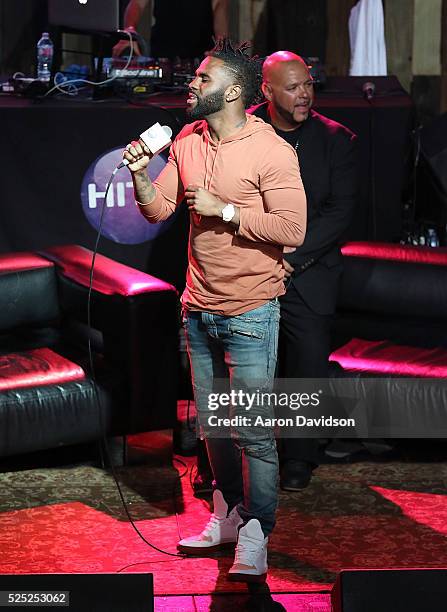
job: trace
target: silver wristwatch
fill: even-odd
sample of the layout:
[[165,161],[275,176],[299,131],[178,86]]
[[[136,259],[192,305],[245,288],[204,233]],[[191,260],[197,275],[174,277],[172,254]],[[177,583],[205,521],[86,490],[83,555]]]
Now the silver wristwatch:
[[229,203],[228,202],[222,210],[222,220],[227,223],[231,221],[233,218],[235,214],[235,208],[233,204]]

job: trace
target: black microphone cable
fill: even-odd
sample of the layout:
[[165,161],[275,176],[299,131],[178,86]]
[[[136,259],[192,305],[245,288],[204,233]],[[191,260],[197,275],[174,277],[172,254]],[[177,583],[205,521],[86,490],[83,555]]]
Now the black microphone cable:
[[[158,547],[147,540],[136,525],[130,513],[121,488],[112,459],[102,419],[102,405],[100,396],[98,389],[93,358],[91,338],[88,334],[88,351],[90,372],[92,380],[98,411],[100,433],[102,437],[103,446],[119,496],[121,500],[124,511],[132,527],[139,537],[144,542],[151,548],[165,555],[177,558],[187,558],[188,555],[181,553],[174,553],[166,551]],[[89,283],[87,301],[87,324],[88,330],[92,330],[91,319],[91,300],[93,285],[95,263],[100,241],[105,213],[108,193],[120,166],[117,166],[112,173],[107,184],[102,204],[97,235],[94,247],[91,265],[89,275]],[[187,469],[177,477],[179,482],[188,473],[188,469],[185,463],[178,459],[173,458]],[[178,530],[179,530],[178,519],[178,513],[175,509]],[[175,498],[175,490],[174,493],[174,507],[176,507]],[[120,568],[119,572],[125,568]],[[158,561],[152,561],[153,564]]]

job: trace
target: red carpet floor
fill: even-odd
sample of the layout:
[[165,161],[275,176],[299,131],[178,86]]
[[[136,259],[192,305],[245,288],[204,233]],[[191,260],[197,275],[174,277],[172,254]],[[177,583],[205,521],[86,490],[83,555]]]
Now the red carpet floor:
[[[329,591],[340,568],[421,567],[447,567],[447,528],[446,463],[364,462],[355,464],[323,465],[317,470],[310,486],[299,494],[281,493],[277,527],[269,544],[269,588],[287,610],[308,610],[329,611]],[[111,474],[90,465],[5,472],[0,474],[0,573],[37,573],[153,572],[158,610],[226,610],[235,605],[228,593],[246,594],[246,586],[227,582],[226,574],[233,558],[227,554],[199,559],[183,559],[167,556],[150,548],[140,539],[126,519]],[[186,468],[176,461],[174,469],[168,462],[169,436],[139,436],[132,440],[133,453],[145,462],[118,469],[126,500],[139,529],[150,542],[167,551],[175,553],[177,539],[193,533],[205,523],[209,514],[208,503],[193,498],[188,473],[178,480]],[[310,594],[293,598],[292,593]],[[190,468],[193,460],[183,459]]]

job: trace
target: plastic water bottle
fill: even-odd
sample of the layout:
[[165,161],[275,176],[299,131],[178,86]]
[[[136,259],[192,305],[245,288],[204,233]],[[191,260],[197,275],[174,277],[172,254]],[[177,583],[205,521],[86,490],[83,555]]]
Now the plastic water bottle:
[[41,38],[37,44],[37,77],[39,81],[46,82],[50,82],[51,69],[53,58],[54,47],[48,33],[44,32]]
[[427,231],[427,238],[426,242],[429,247],[439,247],[439,238],[438,238],[436,230],[433,228],[428,228]]

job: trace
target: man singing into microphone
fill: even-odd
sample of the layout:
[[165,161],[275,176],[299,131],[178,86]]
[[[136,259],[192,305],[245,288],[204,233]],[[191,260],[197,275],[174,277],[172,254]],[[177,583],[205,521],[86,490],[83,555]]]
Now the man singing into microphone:
[[[247,55],[244,46],[234,48],[228,39],[221,39],[200,66],[189,86],[188,113],[194,122],[185,126],[173,142],[168,163],[153,185],[145,172],[151,155],[142,141],[133,141],[123,153],[132,174],[136,199],[142,213],[151,223],[165,220],[185,197],[191,213],[187,283],[182,297],[183,313],[199,423],[206,437],[210,416],[209,398],[214,388],[213,379],[229,378],[230,389],[271,390],[276,363],[279,314],[278,297],[284,293],[282,258],[283,246],[295,247],[303,243],[306,220],[306,199],[294,150],[262,120],[245,112],[258,93],[260,83],[259,64]],[[267,541],[274,526],[277,501],[278,460],[273,430],[268,427],[258,429],[236,425],[231,427],[231,436],[207,437],[206,442],[216,486],[213,496],[214,511],[202,533],[179,541],[179,550],[196,554],[207,553],[224,545],[237,543],[234,563],[229,572],[230,580],[264,581],[267,571]],[[273,417],[268,406],[258,406],[258,413],[265,418]],[[235,404],[226,407],[227,416],[235,415]],[[217,415],[226,416],[221,407]]]

